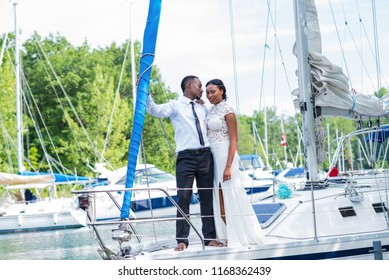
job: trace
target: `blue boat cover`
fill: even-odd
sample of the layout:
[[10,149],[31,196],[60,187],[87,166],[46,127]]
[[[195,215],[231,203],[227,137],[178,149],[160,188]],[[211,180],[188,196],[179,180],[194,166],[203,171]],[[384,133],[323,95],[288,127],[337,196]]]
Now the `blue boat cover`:
[[[148,17],[144,33],[142,56],[140,62],[140,71],[137,88],[135,110],[131,138],[129,146],[127,172],[125,188],[132,188],[134,180],[134,177],[141,138],[144,124],[149,88],[149,82],[153,63],[160,16],[162,0],[150,0],[149,5]],[[121,212],[121,219],[129,218],[131,201],[132,191],[126,191],[123,198],[123,202]]]
[[304,174],[305,170],[304,167],[294,167],[296,168],[291,168],[289,171],[288,170],[284,176],[285,178],[298,176]]
[[389,127],[388,125],[380,127],[377,131],[375,131],[370,133],[366,138],[366,142],[372,141],[374,142],[383,143],[389,136]]
[[53,176],[55,180],[53,181],[56,183],[75,183],[81,181],[81,184],[83,180],[84,181],[90,182],[88,181],[93,181],[94,179],[87,177],[72,175],[63,174],[57,173],[41,172],[27,171],[21,171],[23,172],[19,172],[19,175],[33,176],[40,175],[51,175]]

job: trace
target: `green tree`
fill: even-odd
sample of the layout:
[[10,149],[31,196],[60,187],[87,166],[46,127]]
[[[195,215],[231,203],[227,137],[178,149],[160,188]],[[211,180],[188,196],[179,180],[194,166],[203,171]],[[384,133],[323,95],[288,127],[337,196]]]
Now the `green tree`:
[[[0,170],[3,170],[7,172],[17,172],[17,169],[13,165],[17,166],[16,153],[16,140],[16,121],[15,114],[16,116],[15,95],[15,77],[11,62],[7,58],[0,62],[1,67],[0,68],[0,123],[1,128],[0,141]],[[1,45],[4,43],[0,40]]]
[[388,93],[388,89],[383,87],[377,92],[374,92],[374,95],[379,98],[383,97],[384,96]]

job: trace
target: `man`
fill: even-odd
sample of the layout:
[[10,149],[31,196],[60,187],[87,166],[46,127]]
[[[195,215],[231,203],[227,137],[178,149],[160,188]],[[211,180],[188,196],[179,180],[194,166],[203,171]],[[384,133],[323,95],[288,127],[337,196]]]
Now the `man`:
[[[193,101],[201,99],[203,91],[201,82],[197,76],[186,76],[181,83],[181,87],[183,94],[179,99],[164,104],[156,105],[149,94],[147,109],[149,113],[156,117],[170,118],[174,127],[177,157],[176,162],[176,179],[178,191],[178,205],[186,215],[189,215],[190,198],[191,198],[194,179],[195,177],[200,198],[200,207],[202,219],[202,231],[206,245],[211,246],[224,246],[215,240],[216,236],[213,215],[213,193],[212,195],[214,167],[212,154],[210,150],[206,132],[205,119],[207,110],[204,106]],[[189,244],[188,238],[190,230],[190,226],[185,219],[176,220],[176,236],[177,244],[176,251],[181,251],[187,248]],[[182,217],[179,211],[177,211],[177,217]]]

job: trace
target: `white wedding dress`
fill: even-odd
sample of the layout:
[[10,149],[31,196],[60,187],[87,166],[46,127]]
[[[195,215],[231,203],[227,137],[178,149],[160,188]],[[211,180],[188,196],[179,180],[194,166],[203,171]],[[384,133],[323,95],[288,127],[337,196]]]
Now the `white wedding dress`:
[[[218,104],[212,106],[208,112],[206,121],[209,140],[214,159],[215,167],[213,208],[214,208],[216,234],[219,241],[226,241],[229,247],[236,247],[267,243],[248,196],[244,188],[241,183],[239,170],[238,155],[236,152],[231,169],[231,179],[223,183],[223,175],[227,160],[229,145],[229,138],[227,125],[224,116],[230,113],[235,113],[233,108],[223,101]],[[221,185],[223,195],[226,219],[226,225],[221,217],[219,193],[218,188]]]

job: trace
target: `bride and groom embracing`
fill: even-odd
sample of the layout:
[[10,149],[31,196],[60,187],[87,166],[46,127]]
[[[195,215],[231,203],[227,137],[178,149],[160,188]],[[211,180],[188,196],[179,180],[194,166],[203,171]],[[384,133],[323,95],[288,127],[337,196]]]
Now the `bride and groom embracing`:
[[[200,102],[203,93],[202,84],[197,76],[186,76],[181,83],[183,94],[178,100],[172,100],[167,103],[156,105],[150,94],[147,106],[148,112],[156,117],[170,118],[174,127],[177,157],[176,162],[176,174],[178,205],[185,214],[189,216],[189,208],[194,180],[196,178],[198,192],[200,199],[200,207],[202,223],[202,229],[205,245],[221,247],[237,247],[241,246],[266,243],[262,230],[246,193],[240,181],[237,148],[237,122],[234,109],[227,103],[226,89],[222,81],[218,79],[211,80],[206,85],[206,95],[212,105],[209,110]],[[176,251],[181,251],[187,248],[189,244],[190,225],[184,219],[177,219],[176,224],[176,236],[177,244]],[[182,216],[177,210],[177,218]]]

